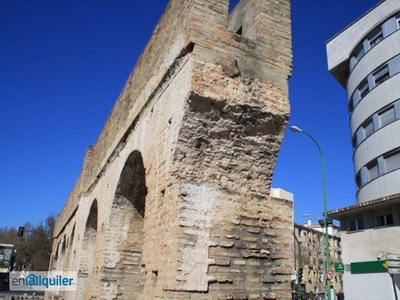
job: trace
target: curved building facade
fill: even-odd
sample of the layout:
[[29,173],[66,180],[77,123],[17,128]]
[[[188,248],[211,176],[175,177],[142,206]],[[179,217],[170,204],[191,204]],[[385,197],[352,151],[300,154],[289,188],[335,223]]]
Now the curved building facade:
[[395,194],[400,192],[400,47],[400,0],[387,0],[382,2],[353,23],[327,43],[328,59],[329,70],[346,89],[350,119],[350,126],[352,139],[355,180],[357,187],[357,202],[360,203]]
[[[351,140],[353,146],[354,178],[357,188],[357,204],[329,211],[327,215],[340,221],[342,253],[341,258],[345,268],[343,275],[343,286],[346,299],[374,300],[378,299],[395,300],[400,292],[400,268],[391,268],[389,262],[393,257],[400,258],[400,240],[392,238],[400,235],[400,0],[383,0],[327,42],[328,69],[346,90],[350,120]],[[382,260],[386,261],[388,267],[385,268]]]

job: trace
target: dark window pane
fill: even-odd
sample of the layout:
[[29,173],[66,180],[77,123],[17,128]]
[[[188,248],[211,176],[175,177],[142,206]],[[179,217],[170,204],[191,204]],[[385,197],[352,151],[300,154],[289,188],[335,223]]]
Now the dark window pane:
[[366,80],[364,80],[360,85],[358,89],[360,94],[360,98],[362,98],[366,96],[368,94],[369,90],[368,81]]
[[376,217],[376,225],[377,227],[384,226],[384,216],[380,216]]
[[377,163],[376,162],[374,163],[369,166],[367,166],[369,176],[369,180],[372,180],[378,177],[379,176],[379,172]]
[[357,187],[360,188],[362,186],[361,177],[359,173],[356,177]]
[[349,230],[352,231],[358,230],[357,229],[356,224],[356,220],[351,220],[349,223]]
[[362,57],[364,53],[362,44],[357,50],[356,49],[355,55],[354,55],[357,60],[358,61],[359,61],[361,57]]
[[390,123],[395,120],[395,113],[393,105],[392,107],[391,107],[380,113],[379,114],[380,126],[382,127]]
[[391,213],[390,215],[386,215],[386,225],[392,225],[393,223],[393,216]]
[[374,80],[375,80],[375,84],[376,86],[380,84],[385,81],[385,80],[389,78],[389,70],[387,65],[385,66],[373,74]]
[[368,38],[369,44],[370,44],[370,48],[372,48],[378,44],[382,39],[383,41],[383,36],[381,28],[379,28],[379,29],[372,33]]
[[393,153],[392,153],[384,157],[384,159],[386,167],[386,172],[391,172],[389,171],[395,170],[400,168],[400,151],[398,151]]
[[388,225],[392,225],[393,223],[393,216],[392,214],[388,214],[388,215],[379,216],[375,217],[375,221],[376,227],[386,226]]
[[353,96],[350,100],[349,105],[349,111],[351,114],[354,109],[354,105]]
[[356,133],[353,138],[353,148],[356,148],[358,146],[358,142],[357,135]]
[[358,230],[364,229],[363,220],[364,219],[360,219],[356,220],[358,221]]
[[367,123],[363,125],[364,133],[364,138],[366,138],[374,132],[374,128],[373,121],[372,119],[367,122]]
[[360,230],[364,229],[363,220],[364,219],[353,219],[355,220],[350,220],[349,223],[349,231],[353,231]]

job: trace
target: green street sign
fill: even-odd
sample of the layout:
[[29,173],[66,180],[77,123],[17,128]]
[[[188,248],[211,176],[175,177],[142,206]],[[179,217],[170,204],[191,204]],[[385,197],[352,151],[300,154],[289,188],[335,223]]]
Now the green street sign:
[[340,263],[335,263],[335,271],[337,272],[341,272],[342,274],[345,270],[345,267],[343,263],[339,262]]
[[388,265],[386,260],[379,260],[377,261],[368,261],[351,263],[350,266],[351,274],[379,273],[388,272]]

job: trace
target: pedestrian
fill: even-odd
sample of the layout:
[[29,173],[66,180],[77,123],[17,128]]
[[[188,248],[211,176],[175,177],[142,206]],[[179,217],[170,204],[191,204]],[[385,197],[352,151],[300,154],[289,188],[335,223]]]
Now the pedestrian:
[[344,300],[345,299],[344,294],[342,290],[340,290],[337,294],[336,296],[337,300]]

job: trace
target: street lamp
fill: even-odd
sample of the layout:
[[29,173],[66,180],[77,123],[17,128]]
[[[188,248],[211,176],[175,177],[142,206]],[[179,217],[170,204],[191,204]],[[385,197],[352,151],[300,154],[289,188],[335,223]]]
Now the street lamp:
[[327,205],[326,184],[325,165],[324,158],[322,150],[320,146],[313,136],[296,126],[291,126],[290,128],[293,132],[298,133],[303,133],[313,140],[317,147],[319,151],[321,159],[322,179],[322,187],[323,197],[324,213],[323,218],[325,233],[325,264],[326,264],[325,268],[326,272],[325,276],[326,288],[326,292],[329,300],[333,300],[331,298],[331,283],[329,279],[328,281],[327,274],[328,270],[330,270],[330,252],[329,245],[328,228]]

